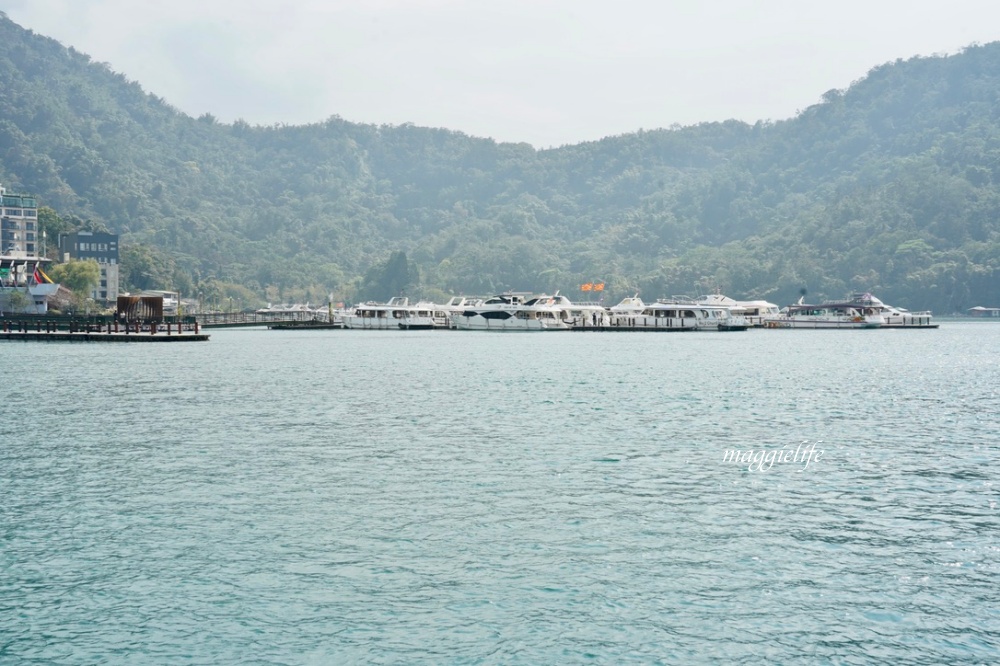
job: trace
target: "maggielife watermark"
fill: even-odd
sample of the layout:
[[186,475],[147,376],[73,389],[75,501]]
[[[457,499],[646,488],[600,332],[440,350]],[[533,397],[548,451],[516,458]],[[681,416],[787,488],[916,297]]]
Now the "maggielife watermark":
[[726,450],[724,455],[723,462],[732,462],[747,465],[747,471],[769,471],[774,464],[800,464],[802,472],[812,464],[818,463],[824,454],[824,450],[816,447],[823,442],[817,442],[801,442],[794,450],[783,447],[779,449],[766,449]]

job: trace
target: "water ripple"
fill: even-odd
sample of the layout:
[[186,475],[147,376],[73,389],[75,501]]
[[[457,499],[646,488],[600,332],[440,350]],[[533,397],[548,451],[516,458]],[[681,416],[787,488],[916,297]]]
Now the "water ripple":
[[[616,336],[453,334],[449,333],[218,331],[209,344],[184,346],[87,345],[60,347],[60,363],[51,362],[52,346],[0,345],[0,357],[20,382],[2,409],[10,428],[0,444],[0,662],[13,664],[166,663],[218,664],[439,663],[985,663],[1000,661],[998,462],[997,428],[1000,326],[951,324],[937,331],[843,333],[758,330],[734,335]],[[811,444],[824,452],[819,462],[780,462],[763,472],[724,459],[726,450],[792,451]]]

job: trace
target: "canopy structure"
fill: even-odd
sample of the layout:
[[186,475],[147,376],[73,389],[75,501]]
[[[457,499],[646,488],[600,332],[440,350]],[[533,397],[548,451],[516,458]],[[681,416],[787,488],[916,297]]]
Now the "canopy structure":
[[117,300],[117,316],[120,321],[131,322],[142,322],[146,323],[163,321],[163,296],[119,296]]

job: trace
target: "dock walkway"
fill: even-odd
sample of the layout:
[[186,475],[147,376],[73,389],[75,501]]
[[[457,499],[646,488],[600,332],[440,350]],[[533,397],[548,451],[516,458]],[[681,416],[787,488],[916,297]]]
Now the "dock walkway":
[[209,340],[209,335],[204,333],[186,332],[169,334],[161,331],[152,334],[148,332],[140,333],[109,332],[63,331],[23,331],[19,332],[0,332],[0,340],[21,341],[72,342],[164,342],[205,341]]
[[77,325],[62,329],[55,322],[36,320],[31,322],[21,321],[4,321],[0,327],[0,340],[16,341],[73,342],[163,342],[208,341],[209,335],[200,331],[200,327],[196,323],[193,327],[179,323],[173,324],[120,325],[116,323]]

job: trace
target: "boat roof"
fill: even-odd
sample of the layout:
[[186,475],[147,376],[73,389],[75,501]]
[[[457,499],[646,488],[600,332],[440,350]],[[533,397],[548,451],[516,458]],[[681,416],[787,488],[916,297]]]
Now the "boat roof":
[[830,303],[810,304],[795,304],[786,306],[789,311],[794,310],[815,309],[858,308],[860,304],[849,302],[828,302]]
[[626,297],[616,305],[611,307],[612,310],[636,308],[641,308],[645,307],[645,304],[637,295],[632,297]]
[[863,293],[855,293],[850,296],[849,302],[861,304],[868,306],[879,307],[885,305],[882,301],[871,294],[867,292]]

